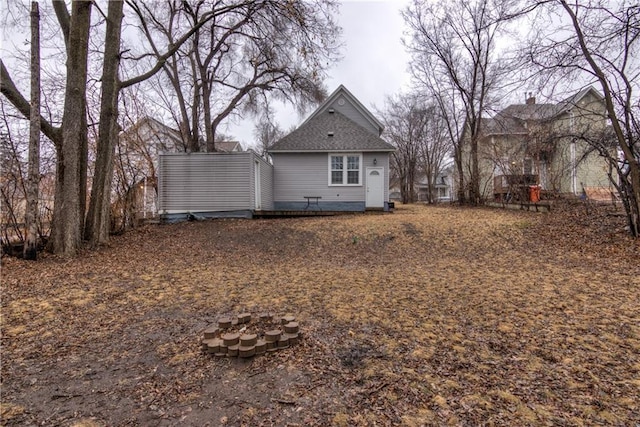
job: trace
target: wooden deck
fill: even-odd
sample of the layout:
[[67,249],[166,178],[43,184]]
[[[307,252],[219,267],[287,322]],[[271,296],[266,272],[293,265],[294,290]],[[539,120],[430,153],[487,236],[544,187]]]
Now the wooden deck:
[[520,203],[492,202],[487,202],[486,206],[497,208],[501,208],[513,210],[522,210],[538,212],[551,212],[551,204],[543,202],[534,203],[524,202]]
[[306,210],[269,210],[253,211],[253,218],[267,218],[290,217],[305,217],[328,216],[353,215],[360,214],[383,214],[392,213],[392,211],[385,211],[381,208],[375,208],[371,209],[368,209],[364,211],[340,211]]
[[346,215],[350,215],[357,214],[362,212],[344,211],[332,211],[310,210],[268,210],[262,210],[253,212],[253,218],[266,218],[289,217],[305,217],[328,216]]

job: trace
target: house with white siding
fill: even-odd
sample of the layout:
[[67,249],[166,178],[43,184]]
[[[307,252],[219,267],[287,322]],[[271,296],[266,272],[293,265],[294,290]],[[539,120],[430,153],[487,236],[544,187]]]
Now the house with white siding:
[[251,217],[256,213],[310,211],[334,212],[341,211],[389,210],[389,157],[395,148],[380,138],[384,126],[344,86],[340,87],[296,129],[268,149],[272,165],[251,150],[240,153],[187,153],[161,155],[159,165],[159,214],[166,219],[178,219],[187,215],[210,217],[232,216]]

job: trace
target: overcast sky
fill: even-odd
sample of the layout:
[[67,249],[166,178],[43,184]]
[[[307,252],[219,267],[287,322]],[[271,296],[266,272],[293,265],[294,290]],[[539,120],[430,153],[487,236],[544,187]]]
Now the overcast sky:
[[[404,48],[401,41],[404,29],[404,22],[399,12],[410,3],[406,0],[384,0],[372,1],[344,0],[340,6],[339,24],[343,30],[342,36],[344,44],[342,55],[343,59],[328,72],[329,77],[326,81],[327,90],[332,93],[341,83],[366,107],[375,113],[374,105],[382,109],[385,96],[397,93],[409,85],[410,79],[407,69],[409,57]],[[225,133],[241,141],[245,147],[253,145],[254,138],[253,134],[254,126],[252,121],[246,120],[229,128]],[[281,128],[286,130],[295,125],[299,125],[311,111],[300,117],[293,107],[279,107],[275,118]]]

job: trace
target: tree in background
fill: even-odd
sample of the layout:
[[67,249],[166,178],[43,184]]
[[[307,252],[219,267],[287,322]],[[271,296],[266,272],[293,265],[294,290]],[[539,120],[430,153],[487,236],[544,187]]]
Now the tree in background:
[[24,155],[21,151],[21,147],[18,143],[19,136],[15,135],[8,121],[4,102],[0,102],[3,115],[0,124],[0,191],[2,208],[0,212],[0,222],[2,229],[1,239],[3,251],[9,252],[10,245],[13,241],[23,244],[25,238],[23,229],[20,225],[24,216],[24,211],[21,205],[26,199],[26,175],[24,171],[26,167],[23,161]]
[[[29,124],[17,119],[22,116],[4,99],[0,98],[0,204],[2,208],[0,212],[0,240],[3,252],[15,254],[18,248],[22,255],[26,236],[25,224],[27,205],[27,194],[29,167],[28,155],[29,137]],[[38,242],[45,242],[48,236],[52,213],[55,182],[55,154],[50,142],[47,138],[43,138],[39,159],[38,190],[38,211],[35,216],[37,238]],[[16,121],[20,122],[20,126],[16,126]]]
[[426,108],[414,95],[398,95],[394,97],[387,97],[384,109],[380,114],[385,127],[384,136],[396,149],[392,154],[390,167],[392,172],[392,176],[397,180],[400,187],[401,199],[402,203],[414,203],[417,197],[416,188],[420,173],[420,158],[426,138],[427,125],[430,119]]
[[446,120],[437,106],[431,103],[426,112],[431,116],[426,125],[425,139],[421,145],[420,158],[420,170],[425,175],[427,186],[426,191],[427,203],[436,203],[438,195],[436,188],[437,180],[443,171],[444,165],[451,153],[452,146],[450,142]]
[[465,170],[463,166],[463,145],[462,132],[464,124],[464,114],[460,109],[456,108],[456,96],[454,90],[447,90],[443,87],[437,85],[436,82],[429,73],[423,75],[430,78],[422,80],[421,87],[426,91],[426,95],[432,100],[434,106],[437,110],[437,115],[440,125],[439,129],[443,132],[442,135],[453,159],[453,165],[456,172],[456,185],[457,193],[456,197],[459,202],[464,202],[465,198],[464,186],[465,180]]
[[[60,57],[64,57],[66,74],[64,87],[57,87],[57,93],[63,92],[65,97],[53,96],[64,104],[61,115],[52,108],[48,119],[41,117],[42,132],[52,141],[56,149],[57,165],[56,193],[49,245],[54,253],[74,256],[85,238],[93,245],[107,242],[115,144],[117,140],[118,102],[121,90],[140,83],[152,77],[195,35],[210,21],[221,19],[232,11],[257,7],[264,15],[251,15],[251,20],[260,21],[266,28],[257,27],[247,43],[222,43],[222,51],[234,51],[223,63],[226,67],[220,74],[212,73],[222,90],[216,92],[216,101],[227,102],[223,111],[227,116],[242,106],[259,106],[269,90],[303,105],[305,100],[317,99],[323,95],[318,90],[326,56],[317,50],[317,38],[326,23],[335,29],[331,15],[322,15],[334,6],[332,2],[324,1],[329,9],[323,9],[316,15],[312,5],[304,2],[242,1],[215,2],[209,1],[169,2],[192,19],[170,28],[170,42],[161,48],[155,43],[151,52],[140,52],[138,57],[124,57],[120,39],[124,9],[122,1],[109,2],[107,14],[99,10],[105,21],[97,22],[95,32],[90,32],[93,7],[100,8],[92,2],[72,1],[70,12],[64,1],[56,0],[52,2],[59,29],[48,31],[62,35],[65,47]],[[4,62],[0,60],[0,91],[25,118],[31,118],[30,105],[16,85]],[[85,218],[89,162],[89,137],[87,116],[99,117],[92,188],[88,213]],[[140,1],[128,0],[127,4],[139,21],[138,27],[148,36],[150,25],[155,25],[154,16],[137,13],[145,7]],[[104,54],[89,51],[90,40],[100,31],[102,22],[106,22]],[[98,114],[87,110],[87,98],[95,98],[96,86],[88,84],[90,75],[96,81],[100,81],[101,103]],[[242,69],[244,58],[249,58],[249,76],[267,76],[265,80],[242,81],[231,78],[238,69]],[[102,77],[98,79],[88,65],[102,63]],[[279,67],[290,67],[278,79],[269,77]],[[295,46],[284,54],[278,54],[285,46]],[[259,67],[263,64],[269,64],[269,72]],[[220,28],[213,24],[211,36]],[[309,14],[318,20],[306,19]],[[230,93],[236,93],[228,103]],[[193,13],[196,8],[203,8],[197,13]],[[281,14],[271,14],[278,9]],[[297,33],[302,26],[305,31]]]
[[636,2],[621,1],[617,2],[596,1],[568,2],[564,0],[556,0],[551,2],[540,2],[542,12],[535,18],[548,20],[549,15],[556,18],[560,15],[564,21],[552,28],[542,25],[541,20],[533,19],[532,24],[537,30],[530,39],[522,54],[537,71],[537,76],[544,86],[568,86],[573,82],[596,83],[602,91],[607,113],[611,127],[598,138],[588,135],[574,135],[579,139],[586,141],[608,161],[612,175],[612,184],[616,187],[626,211],[631,235],[640,236],[640,99],[638,95],[640,88],[640,7]]
[[273,121],[271,116],[267,110],[267,113],[263,114],[260,118],[254,129],[254,135],[256,139],[258,152],[262,157],[267,158],[268,154],[268,150],[273,144],[286,135],[285,131],[281,129],[279,125]]
[[385,126],[384,137],[397,148],[391,158],[391,167],[392,177],[396,179],[400,187],[401,199],[403,203],[412,203],[418,200],[418,184],[426,183],[426,201],[433,204],[436,200],[436,181],[442,170],[445,159],[450,153],[450,145],[446,133],[445,123],[437,107],[430,103],[430,97],[413,94],[403,94],[386,98],[384,110],[379,112]]
[[[458,125],[458,118],[463,118],[468,140],[455,142],[454,158],[458,172],[459,188],[458,200],[481,204],[480,178],[478,162],[478,143],[482,118],[492,101],[493,91],[497,90],[504,72],[503,64],[496,55],[496,40],[503,24],[513,17],[511,2],[487,0],[451,0],[434,3],[422,0],[415,1],[402,13],[409,30],[410,37],[405,43],[412,56],[411,69],[420,89],[436,95],[437,103],[448,126]],[[463,148],[468,147],[469,163],[463,164]],[[454,132],[450,129],[451,136],[460,131]]]

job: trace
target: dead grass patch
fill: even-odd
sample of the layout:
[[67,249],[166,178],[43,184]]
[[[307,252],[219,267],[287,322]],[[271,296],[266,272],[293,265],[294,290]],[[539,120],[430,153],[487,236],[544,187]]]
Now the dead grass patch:
[[[448,207],[402,206],[392,215],[276,220],[223,220],[148,227],[114,239],[111,246],[70,261],[48,256],[37,263],[2,259],[2,336],[3,420],[4,424],[201,425],[214,420],[227,425],[605,425],[640,424],[640,281],[639,244],[617,231],[602,232],[601,222],[590,223],[579,210],[542,214]],[[198,351],[202,330],[225,314],[243,312],[295,312],[304,332],[299,346],[248,361],[215,360]]]

